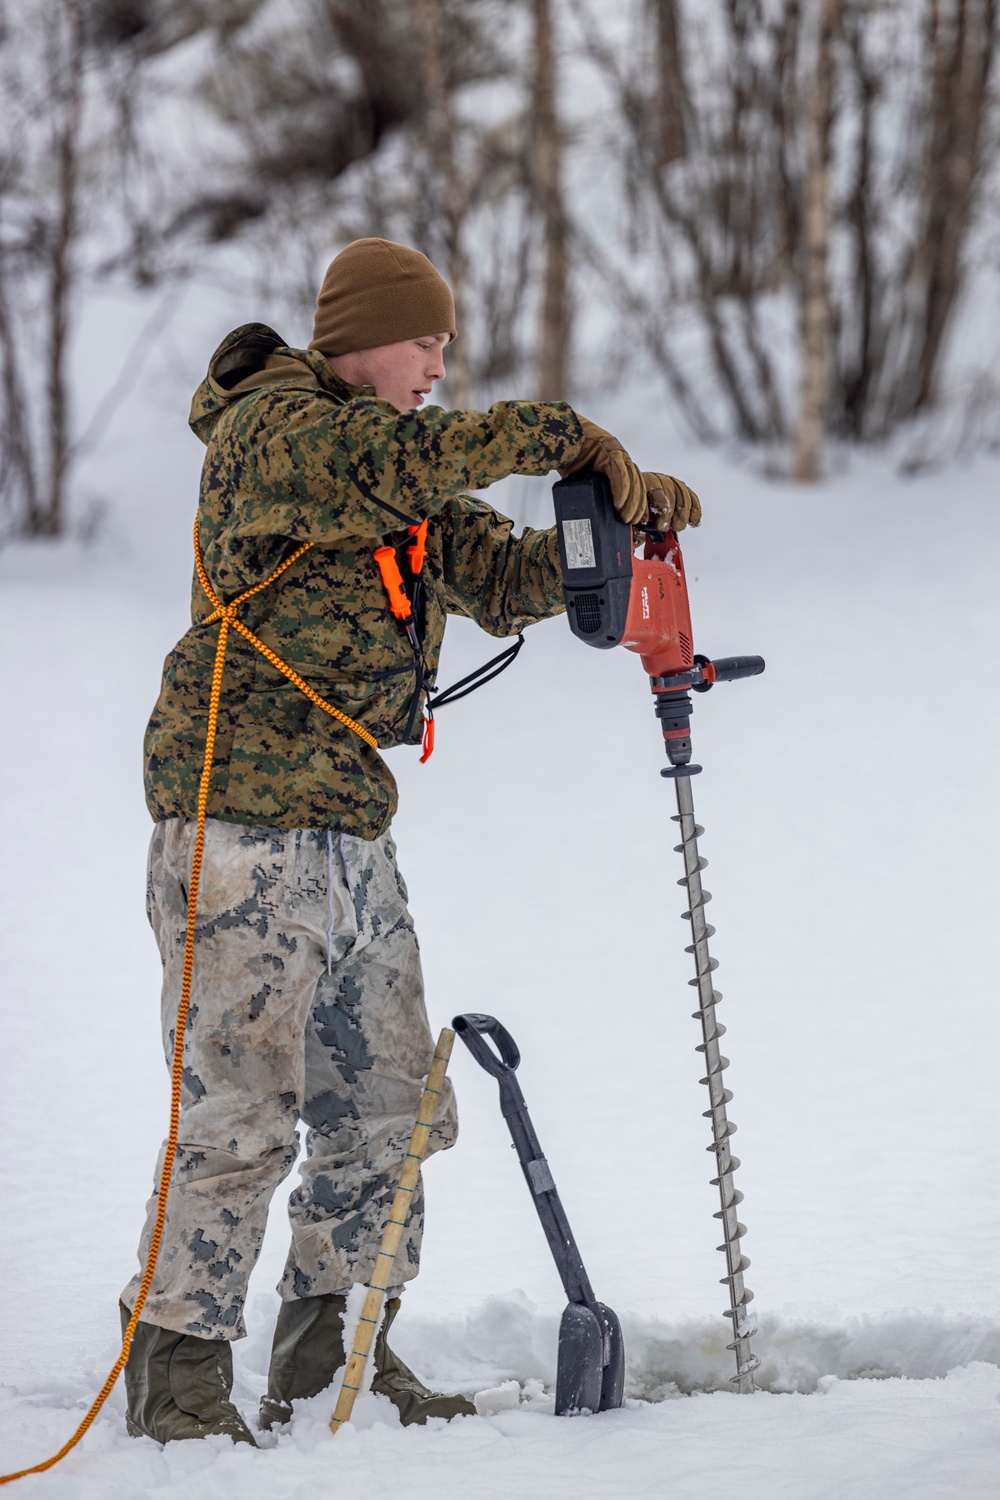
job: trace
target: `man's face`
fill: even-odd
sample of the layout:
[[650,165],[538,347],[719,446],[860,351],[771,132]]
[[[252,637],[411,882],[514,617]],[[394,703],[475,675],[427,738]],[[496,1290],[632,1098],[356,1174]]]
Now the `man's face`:
[[389,401],[401,412],[421,407],[434,382],[445,377],[444,348],[449,339],[449,333],[440,333],[362,351],[351,357],[357,362],[349,379],[356,384],[373,385],[378,397]]

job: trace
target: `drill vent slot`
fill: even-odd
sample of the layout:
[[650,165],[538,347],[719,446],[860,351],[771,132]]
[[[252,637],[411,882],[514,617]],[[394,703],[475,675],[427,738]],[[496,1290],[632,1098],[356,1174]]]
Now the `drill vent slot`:
[[690,666],[693,662],[693,654],[692,645],[689,639],[682,630],[679,634],[679,643],[681,650],[683,662],[685,666]]
[[578,593],[575,597],[575,612],[578,631],[584,634],[594,634],[600,629],[602,621],[599,595],[594,592]]

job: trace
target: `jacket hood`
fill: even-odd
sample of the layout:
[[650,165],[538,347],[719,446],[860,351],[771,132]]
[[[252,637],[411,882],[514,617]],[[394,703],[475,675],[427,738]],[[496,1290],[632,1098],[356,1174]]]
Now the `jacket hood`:
[[338,376],[318,351],[288,347],[273,329],[261,323],[241,325],[227,336],[212,355],[206,376],[194,394],[188,423],[202,442],[207,443],[221,414],[229,405],[254,391],[275,386],[280,386],[324,393],[341,404],[359,395],[374,395],[373,387],[353,387]]

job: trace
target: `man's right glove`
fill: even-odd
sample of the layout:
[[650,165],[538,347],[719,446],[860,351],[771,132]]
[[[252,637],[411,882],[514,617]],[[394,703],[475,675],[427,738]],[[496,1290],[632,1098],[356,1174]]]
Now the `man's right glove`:
[[650,522],[659,529],[679,531],[689,525],[696,526],[700,524],[702,512],[698,496],[683,482],[671,476],[644,471],[642,475],[650,510]]
[[621,443],[614,436],[583,417],[579,417],[583,433],[583,446],[575,458],[559,471],[565,477],[584,469],[595,469],[608,479],[615,508],[622,521],[630,525],[644,523],[648,507],[644,477]]

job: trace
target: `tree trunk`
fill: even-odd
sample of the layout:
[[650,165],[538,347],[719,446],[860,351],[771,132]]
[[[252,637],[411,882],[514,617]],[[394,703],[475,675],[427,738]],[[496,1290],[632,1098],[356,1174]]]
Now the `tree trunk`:
[[802,393],[796,441],[794,476],[799,482],[814,482],[819,478],[822,444],[827,417],[831,359],[831,309],[828,272],[831,213],[829,182],[830,139],[833,113],[834,39],[840,25],[843,0],[822,0],[817,46],[815,84],[808,101],[806,173],[800,279],[802,362]]
[[853,77],[856,134],[851,191],[846,204],[846,223],[851,239],[851,298],[854,314],[845,330],[837,403],[839,407],[838,422],[849,437],[858,442],[866,435],[870,408],[881,370],[884,319],[876,320],[877,265],[873,246],[880,225],[874,187],[876,160],[873,133],[874,108],[878,90],[878,78],[867,59],[865,47],[864,13],[850,7],[845,16],[847,52]]
[[534,21],[534,174],[536,209],[542,218],[544,267],[537,381],[539,400],[563,400],[567,396],[571,315],[568,283],[569,269],[568,238],[562,187],[562,141],[556,104],[555,63],[551,0],[532,0]]
[[467,196],[461,176],[455,148],[456,126],[452,95],[445,69],[441,41],[442,29],[441,0],[415,0],[415,15],[426,98],[430,154],[439,194],[439,208],[443,215],[446,261],[445,272],[454,297],[459,338],[455,349],[449,352],[447,385],[450,397],[457,408],[472,404],[472,385],[469,365],[470,331],[466,326],[463,334],[468,274],[468,265],[463,246],[463,227],[467,206]]
[[51,19],[48,84],[57,109],[53,151],[56,179],[55,211],[48,238],[48,334],[46,392],[48,412],[46,493],[31,522],[34,534],[55,537],[63,534],[65,527],[65,495],[70,456],[70,423],[67,362],[72,296],[76,281],[75,242],[77,238],[82,110],[83,106],[84,20],[81,0],[65,0],[65,10]]
[[981,160],[984,125],[990,102],[990,77],[997,39],[997,7],[993,0],[930,0],[928,33],[931,58],[930,124],[923,171],[921,224],[913,271],[914,302],[919,308],[920,326],[912,332],[909,366],[905,373],[895,415],[907,418],[931,403],[935,394],[935,380],[944,337],[961,286],[961,253],[972,213]]
[[35,527],[38,510],[38,492],[35,457],[27,409],[25,379],[19,356],[17,333],[9,304],[6,269],[0,257],[0,386],[3,398],[0,432],[0,501],[14,512],[11,533],[30,533]]
[[652,0],[655,21],[656,73],[657,94],[656,101],[658,165],[662,167],[687,155],[686,113],[687,109],[687,93],[680,45],[677,0]]

